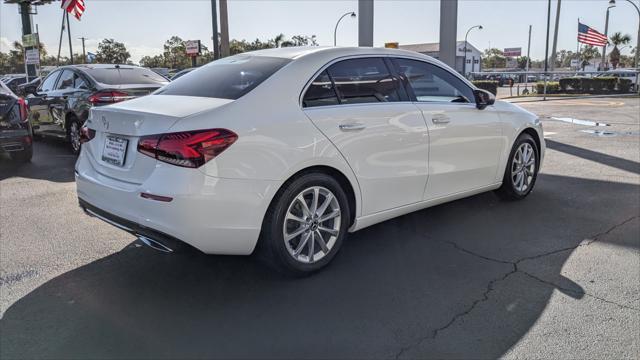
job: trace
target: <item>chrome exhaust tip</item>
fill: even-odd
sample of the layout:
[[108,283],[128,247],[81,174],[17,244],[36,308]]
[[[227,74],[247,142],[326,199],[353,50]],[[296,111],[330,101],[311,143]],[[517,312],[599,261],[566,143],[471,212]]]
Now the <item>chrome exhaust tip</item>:
[[155,250],[167,253],[172,253],[174,250],[159,242],[150,238],[141,235],[137,235],[137,239],[149,247],[155,249]]

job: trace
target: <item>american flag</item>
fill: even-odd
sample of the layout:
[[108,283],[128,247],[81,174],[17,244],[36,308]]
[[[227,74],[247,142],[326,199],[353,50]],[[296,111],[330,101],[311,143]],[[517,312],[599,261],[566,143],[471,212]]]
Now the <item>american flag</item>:
[[578,42],[586,44],[596,46],[603,46],[608,43],[607,36],[602,34],[588,26],[579,22],[578,33]]
[[62,3],[61,8],[65,9],[69,14],[71,14],[76,17],[79,21],[85,9],[85,5],[84,0],[63,0]]

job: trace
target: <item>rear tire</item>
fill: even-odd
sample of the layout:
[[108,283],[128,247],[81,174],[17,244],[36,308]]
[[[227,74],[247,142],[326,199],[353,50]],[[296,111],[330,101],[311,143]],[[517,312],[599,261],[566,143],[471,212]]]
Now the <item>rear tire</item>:
[[539,151],[535,141],[529,134],[523,133],[516,140],[510,153],[503,178],[502,185],[495,193],[504,200],[514,201],[524,199],[533,189],[536,181],[539,168]]
[[258,250],[262,258],[271,266],[283,273],[296,276],[305,276],[322,269],[333,259],[339,250],[346,235],[350,220],[349,216],[350,212],[346,193],[335,179],[328,175],[320,172],[314,172],[301,175],[286,183],[274,198],[265,216],[258,245]]

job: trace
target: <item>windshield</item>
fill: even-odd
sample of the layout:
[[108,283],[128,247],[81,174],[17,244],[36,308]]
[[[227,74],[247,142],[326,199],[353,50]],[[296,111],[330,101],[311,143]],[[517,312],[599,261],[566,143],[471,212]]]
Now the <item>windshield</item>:
[[117,68],[98,68],[86,69],[84,70],[98,82],[103,84],[112,85],[144,84],[164,85],[167,81],[164,77],[146,68],[137,68],[125,67]]
[[215,61],[180,77],[163,88],[155,92],[154,94],[221,98],[235,100],[251,91],[285,65],[291,61],[290,59],[260,56],[237,55],[232,57]]

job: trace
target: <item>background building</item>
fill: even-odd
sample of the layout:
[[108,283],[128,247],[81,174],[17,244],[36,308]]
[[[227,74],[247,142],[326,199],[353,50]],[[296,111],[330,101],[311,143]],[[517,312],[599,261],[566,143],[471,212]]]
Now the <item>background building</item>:
[[[467,58],[466,73],[482,71],[482,52],[475,47],[469,42],[467,44]],[[421,44],[415,44],[399,45],[399,49],[414,51],[437,58],[439,58],[439,43],[425,43]],[[462,74],[463,69],[464,55],[464,41],[457,41],[456,52],[456,56],[455,69]]]

